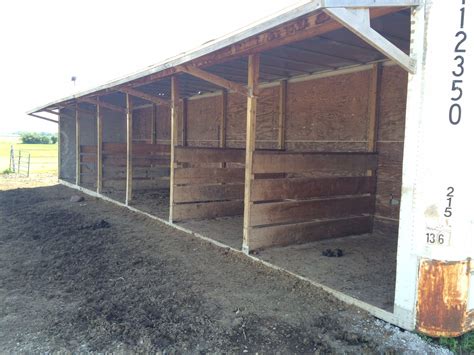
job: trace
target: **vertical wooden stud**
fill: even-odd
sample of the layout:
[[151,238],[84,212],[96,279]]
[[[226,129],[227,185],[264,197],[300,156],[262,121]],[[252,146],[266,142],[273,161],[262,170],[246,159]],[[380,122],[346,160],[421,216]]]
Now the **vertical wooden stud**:
[[223,90],[222,93],[222,111],[220,119],[219,132],[219,147],[224,148],[226,147],[226,140],[227,118],[228,97],[228,93],[227,90]]
[[282,150],[286,150],[286,143],[285,141],[286,137],[285,135],[286,131],[287,97],[287,90],[288,84],[287,80],[281,80],[279,88],[279,109],[278,132],[278,149]]
[[103,129],[102,114],[99,103],[96,106],[96,115],[97,137],[97,157],[96,161],[97,183],[97,193],[102,193],[103,177],[103,163],[102,159],[103,139]]
[[248,87],[249,91],[247,101],[247,113],[246,136],[246,151],[245,174],[244,212],[243,245],[243,251],[247,253],[249,252],[250,223],[251,207],[251,190],[254,177],[253,170],[253,157],[255,149],[256,135],[256,124],[257,102],[257,97],[256,97],[259,78],[259,70],[260,58],[258,54],[253,54],[249,56],[248,65]]
[[132,154],[133,134],[132,117],[132,104],[130,95],[126,93],[126,197],[125,204],[128,205],[132,199],[133,193],[132,189],[133,185]]
[[188,123],[188,101],[185,97],[182,100],[182,143],[183,147],[188,145],[187,139]]
[[177,125],[178,121],[179,95],[179,87],[178,78],[176,75],[171,77],[171,141],[170,164],[170,201],[169,218],[170,222],[173,222],[173,216],[174,194],[174,179],[175,157],[175,146],[177,145],[178,137],[178,129]]
[[[367,152],[377,152],[377,142],[378,120],[379,91],[381,76],[381,67],[380,63],[373,65],[371,72],[369,87],[368,115],[367,132]],[[368,176],[373,176],[373,171],[371,170],[366,172]]]
[[80,153],[80,127],[79,110],[77,102],[75,108],[75,109],[76,137],[76,145],[75,149],[76,153],[76,185],[79,186],[81,182],[81,178]]
[[378,112],[378,95],[380,83],[380,76],[381,71],[380,64],[374,64],[372,68],[369,86],[368,118],[367,131],[367,152],[375,152],[377,149],[376,145],[377,143],[377,128],[378,124],[377,120]]
[[152,118],[151,125],[151,144],[156,144],[156,139],[157,135],[156,128],[157,110],[158,109],[156,104],[153,104],[152,107],[152,115],[151,120]]
[[62,179],[61,172],[62,161],[61,156],[61,125],[63,121],[62,122],[61,113],[61,109],[59,109],[58,122],[57,144],[58,164],[58,179]]

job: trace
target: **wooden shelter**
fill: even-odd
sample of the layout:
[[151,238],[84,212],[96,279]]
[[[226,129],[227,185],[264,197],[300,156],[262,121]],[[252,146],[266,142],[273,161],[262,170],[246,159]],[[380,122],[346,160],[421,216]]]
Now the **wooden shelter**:
[[[416,310],[404,305],[404,291],[394,287],[402,182],[408,73],[414,73],[417,64],[410,54],[410,35],[418,1],[357,1],[328,0],[311,1],[190,52],[136,74],[32,110],[30,114],[40,116],[42,111],[58,115],[60,138],[60,181],[120,202],[129,207],[169,221],[171,225],[190,230],[247,253],[264,253],[286,246],[310,242],[319,254],[321,246],[313,242],[362,235],[361,242],[374,253],[383,255],[380,263],[393,265],[380,282],[387,283],[380,300],[368,300],[380,285],[367,283],[355,293],[345,292],[343,285],[346,276],[334,276],[342,286],[325,287],[344,300],[357,304],[378,316],[408,329],[415,328]],[[364,266],[376,275],[379,267],[375,263]],[[286,249],[298,263],[298,249]],[[350,244],[344,252],[351,254]]]

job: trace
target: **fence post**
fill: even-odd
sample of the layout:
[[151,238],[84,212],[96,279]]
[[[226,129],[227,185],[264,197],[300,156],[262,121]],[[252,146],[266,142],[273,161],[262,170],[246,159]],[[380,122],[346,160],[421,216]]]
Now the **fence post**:
[[20,174],[21,160],[21,150],[19,151],[18,160],[18,172],[16,173]]
[[28,160],[27,171],[27,177],[29,177],[30,169],[30,161],[31,155],[29,152],[28,156]]
[[15,168],[14,150],[14,149],[13,145],[11,145],[10,154],[10,167],[9,167],[12,172],[15,172],[16,169]]

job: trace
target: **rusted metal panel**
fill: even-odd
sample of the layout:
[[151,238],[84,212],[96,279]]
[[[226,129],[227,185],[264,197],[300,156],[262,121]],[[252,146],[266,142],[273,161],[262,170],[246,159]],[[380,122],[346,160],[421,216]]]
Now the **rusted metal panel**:
[[420,263],[418,288],[417,299],[417,330],[428,335],[436,337],[458,336],[468,331],[472,328],[472,316],[467,307],[469,284],[470,260],[458,261],[443,261],[423,259]]

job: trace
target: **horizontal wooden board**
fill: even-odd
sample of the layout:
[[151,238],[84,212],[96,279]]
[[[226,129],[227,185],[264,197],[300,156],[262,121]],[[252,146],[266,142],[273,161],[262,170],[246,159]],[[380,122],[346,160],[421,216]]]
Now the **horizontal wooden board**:
[[174,202],[178,203],[189,202],[214,201],[229,200],[242,200],[244,197],[244,184],[243,184],[205,185],[197,186],[193,185],[189,186],[176,186],[174,189]]
[[173,222],[188,220],[189,219],[207,219],[219,217],[240,215],[243,214],[244,205],[242,201],[233,200],[235,201],[223,201],[203,203],[179,204],[174,205],[173,210]]
[[174,184],[188,184],[192,185],[201,184],[228,183],[235,183],[244,182],[245,174],[245,169],[241,168],[176,168],[174,171]]
[[263,227],[250,229],[248,244],[250,250],[254,250],[274,246],[283,246],[326,239],[362,234],[371,232],[372,228],[372,217],[368,216],[361,216],[335,220],[315,221],[310,222]]
[[374,193],[376,180],[374,176],[370,177],[352,177],[320,178],[270,179],[254,180],[252,184],[251,195],[251,201],[258,201],[292,199],[305,199],[319,197],[324,197],[342,195],[354,195],[359,194]]
[[175,162],[204,163],[234,162],[245,163],[245,150],[241,149],[209,148],[183,147],[175,147]]
[[80,148],[81,153],[96,153],[97,151],[97,146],[95,145],[81,145]]
[[97,156],[95,155],[81,155],[81,159],[80,157],[81,162],[88,163],[96,163],[97,159]]
[[293,223],[325,218],[338,218],[368,213],[369,214],[373,213],[375,202],[374,196],[360,196],[356,197],[351,197],[298,201],[289,201],[269,203],[255,204],[251,206],[250,226],[268,225],[282,223]]
[[377,168],[377,155],[373,153],[291,153],[259,152],[255,152],[253,161],[254,169],[253,173],[289,173],[318,171],[345,172],[361,172]]
[[[169,188],[169,180],[134,180],[133,183],[133,191],[147,190],[156,189]],[[125,191],[125,180],[103,180],[103,189],[111,189],[121,191]]]

